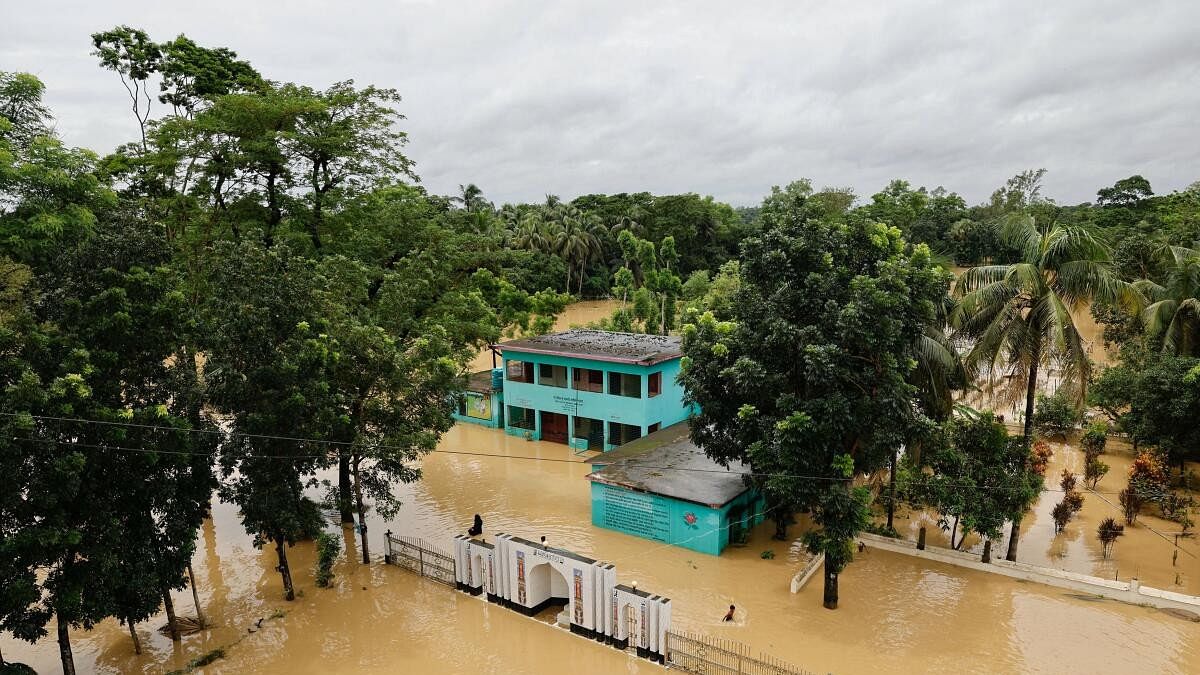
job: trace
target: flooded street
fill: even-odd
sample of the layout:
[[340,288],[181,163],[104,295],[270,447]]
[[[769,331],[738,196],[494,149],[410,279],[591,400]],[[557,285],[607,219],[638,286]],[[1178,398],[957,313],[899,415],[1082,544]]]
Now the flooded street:
[[[190,658],[224,647],[227,656],[195,672],[210,673],[661,673],[660,667],[382,563],[385,531],[424,537],[448,549],[453,535],[466,530],[476,512],[483,516],[486,538],[502,531],[534,539],[545,534],[551,545],[614,563],[620,580],[672,598],[675,627],[739,641],[815,672],[1200,673],[1200,625],[1152,609],[1075,597],[1065,591],[876,550],[860,553],[841,578],[841,606],[836,612],[822,609],[820,575],[797,594],[788,593],[789,581],[802,563],[798,545],[772,541],[773,523],[758,526],[747,546],[713,557],[591,526],[587,474],[591,467],[566,446],[525,440],[479,426],[458,424],[423,462],[424,480],[399,489],[404,505],[394,521],[369,523],[373,565],[358,564],[353,532],[331,521],[326,529],[344,536],[345,550],[335,567],[334,587],[322,590],[313,584],[314,546],[307,541],[288,551],[301,597],[284,603],[273,551],[254,550],[232,505],[217,503],[196,547],[195,566],[202,605],[214,628],[184,638],[179,648],[153,629],[165,622],[161,616],[138,627],[146,653],[136,657],[126,629],[112,621],[71,635],[80,672],[158,674],[186,666]],[[1058,496],[1045,493],[1025,525],[1021,550],[1024,561],[1125,578],[1139,572],[1146,584],[1167,588],[1177,572],[1184,592],[1196,593],[1200,569],[1195,558],[1181,555],[1178,567],[1170,566],[1170,546],[1139,524],[1117,542],[1113,560],[1101,561],[1093,530],[1108,508],[1092,493],[1085,493],[1085,510],[1055,539],[1047,512]],[[0,642],[5,658],[28,663],[42,673],[59,672],[57,647],[51,638],[32,646],[3,637]],[[1113,466],[1099,490],[1115,491],[1123,483],[1127,451],[1111,442],[1104,460]],[[1082,460],[1058,444],[1049,475]],[[591,318],[564,317],[563,322],[583,322],[607,314],[611,305],[586,303]],[[193,615],[190,591],[174,594],[178,613]],[[730,603],[737,605],[736,622],[719,621]],[[1165,531],[1172,525],[1144,515],[1146,524]],[[896,523],[902,531],[916,520]]]

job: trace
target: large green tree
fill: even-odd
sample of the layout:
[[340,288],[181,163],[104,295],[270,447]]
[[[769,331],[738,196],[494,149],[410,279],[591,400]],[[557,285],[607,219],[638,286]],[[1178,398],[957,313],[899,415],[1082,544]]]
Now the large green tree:
[[817,528],[805,537],[811,551],[825,553],[825,607],[837,607],[839,574],[852,557],[852,539],[868,522],[869,491],[852,485],[853,478],[882,468],[890,455],[924,419],[915,403],[916,388],[907,381],[916,364],[914,347],[925,325],[934,321],[936,305],[947,290],[948,275],[931,262],[927,246],[908,247],[898,229],[856,217],[843,222],[809,218],[808,197],[763,206],[771,218],[763,234],[744,243],[739,287],[731,321],[721,323],[708,313],[684,329],[685,366],[681,378],[689,402],[699,404],[700,412],[691,424],[692,439],[717,461],[743,460],[749,464],[768,500],[811,513]]

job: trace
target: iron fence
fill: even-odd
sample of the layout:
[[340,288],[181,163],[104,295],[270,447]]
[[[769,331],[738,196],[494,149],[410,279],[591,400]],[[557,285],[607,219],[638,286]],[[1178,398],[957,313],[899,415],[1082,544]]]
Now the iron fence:
[[387,546],[387,562],[452,587],[456,586],[455,559],[451,554],[420,538],[394,535],[388,531],[386,536]]
[[751,656],[747,645],[731,640],[696,634],[667,631],[667,666],[698,675],[815,675],[809,671],[765,654],[755,657]]

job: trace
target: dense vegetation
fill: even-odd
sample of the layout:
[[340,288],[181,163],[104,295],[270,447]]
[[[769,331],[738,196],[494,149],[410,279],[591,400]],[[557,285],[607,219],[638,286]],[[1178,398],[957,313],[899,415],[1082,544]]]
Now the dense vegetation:
[[[74,673],[68,631],[112,617],[131,626],[165,609],[177,637],[171,591],[186,587],[195,538],[214,494],[237,505],[256,545],[274,547],[287,599],[294,598],[287,548],[321,533],[324,506],[358,528],[367,563],[366,510],[395,515],[394,483],[420,480],[419,462],[445,432],[468,362],[481,346],[506,334],[546,331],[572,297],[613,297],[621,307],[601,325],[618,330],[684,334],[687,394],[703,411],[693,437],[714,459],[748,461],[782,531],[795,510],[810,511],[817,525],[806,543],[826,556],[826,605],[837,605],[837,575],[851,559],[853,536],[869,525],[870,494],[855,480],[904,459],[911,471],[899,490],[991,540],[1011,521],[1010,557],[1015,557],[1019,518],[1043,479],[1032,425],[1060,434],[1072,428],[1086,399],[1153,452],[1129,487],[1128,506],[1170,500],[1165,474],[1196,454],[1200,401],[1200,186],[1160,196],[1138,175],[1099,189],[1095,203],[1061,206],[1041,195],[1041,170],[1019,174],[977,206],[942,188],[916,188],[899,179],[864,201],[846,189],[816,189],[805,179],[772,189],[760,206],[737,208],[699,195],[597,194],[496,207],[475,184],[443,197],[423,189],[405,147],[398,92],[346,80],[321,89],[270,80],[229,49],[201,46],[184,36],[159,43],[140,30],[122,27],[93,35],[94,54],[129,94],[138,137],[104,156],[59,141],[40,81],[28,74],[0,73],[0,525],[0,630],[32,642],[55,625],[65,671]],[[1025,435],[1013,440],[989,415],[952,418],[954,391],[1001,374],[1026,402]],[[1123,361],[1095,379],[1071,311],[1091,306]],[[1034,406],[1039,369],[1061,367],[1070,393]],[[975,267],[953,285],[945,261]],[[1084,481],[1104,475],[1097,449]],[[315,477],[326,469],[338,477],[323,487]]]

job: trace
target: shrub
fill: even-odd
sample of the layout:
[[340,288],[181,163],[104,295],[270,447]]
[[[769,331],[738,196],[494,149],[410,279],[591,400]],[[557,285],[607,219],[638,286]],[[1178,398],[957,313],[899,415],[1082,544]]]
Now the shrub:
[[1191,495],[1183,495],[1169,491],[1159,502],[1159,507],[1163,518],[1182,524],[1184,530],[1190,529],[1193,523],[1190,516],[1190,510],[1196,506],[1196,500]]
[[1085,465],[1084,480],[1090,489],[1096,489],[1099,481],[1106,475],[1110,468],[1108,464],[1102,462],[1095,458],[1088,458]]
[[1130,525],[1134,524],[1144,500],[1136,488],[1131,485],[1124,490],[1119,495],[1119,501],[1122,507],[1126,523]]
[[1081,439],[1081,447],[1086,457],[1090,460],[1095,458],[1103,454],[1107,439],[1107,425],[1102,423],[1093,423],[1083,435]]
[[1064,393],[1059,392],[1050,396],[1038,395],[1034,416],[1034,424],[1038,431],[1045,435],[1052,436],[1063,436],[1076,427],[1081,418],[1080,412]]
[[1060,485],[1064,493],[1063,498],[1052,510],[1051,514],[1054,521],[1056,534],[1061,532],[1076,513],[1081,510],[1083,503],[1083,496],[1076,490],[1077,482],[1077,477],[1068,470],[1064,469],[1061,474]]
[[332,535],[322,532],[316,537],[317,553],[317,563],[315,577],[315,584],[320,587],[328,587],[333,577],[332,568],[334,562],[340,552],[340,542]]
[[1106,558],[1110,555],[1113,545],[1118,537],[1123,536],[1124,525],[1119,524],[1113,518],[1109,517],[1102,521],[1099,526],[1097,533],[1102,545],[1103,557]]
[[1032,470],[1039,475],[1044,475],[1049,461],[1053,455],[1053,451],[1047,442],[1039,439],[1033,442],[1030,458],[1030,465]]
[[1062,532],[1066,525],[1074,514],[1069,504],[1064,500],[1056,504],[1053,508],[1051,512],[1055,527],[1055,534]]

